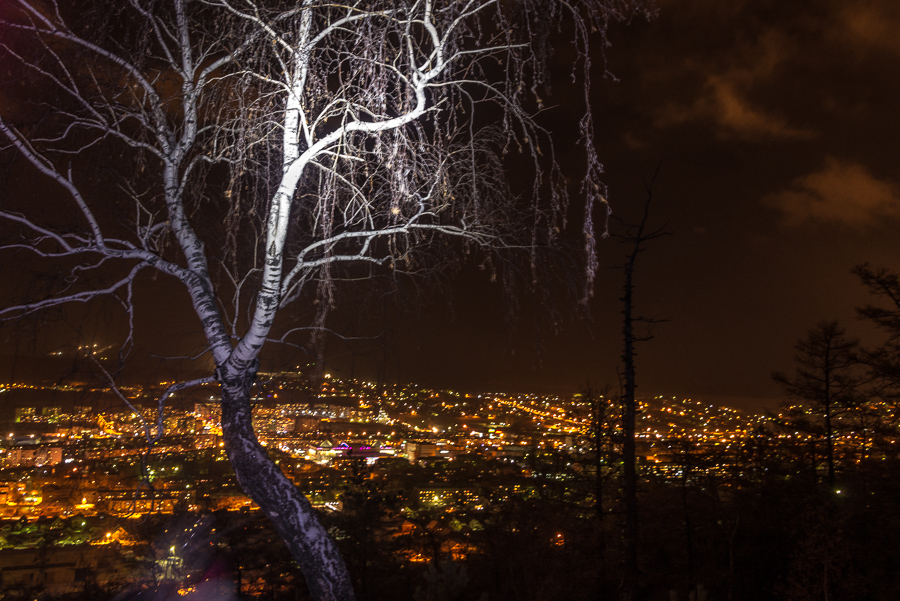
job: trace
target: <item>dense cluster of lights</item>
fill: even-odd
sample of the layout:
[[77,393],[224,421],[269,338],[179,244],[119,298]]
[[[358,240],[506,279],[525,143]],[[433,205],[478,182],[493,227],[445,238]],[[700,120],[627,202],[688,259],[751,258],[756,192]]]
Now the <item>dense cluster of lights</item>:
[[[555,395],[470,394],[405,385],[381,386],[372,383],[327,376],[321,384],[313,384],[298,374],[260,374],[265,383],[255,401],[254,426],[261,443],[278,455],[276,462],[294,481],[305,481],[311,495],[321,506],[338,507],[326,484],[309,483],[309,475],[324,466],[338,465],[349,459],[402,458],[411,462],[451,459],[476,452],[514,465],[535,449],[560,450],[575,456],[590,452],[596,400],[577,395],[569,400]],[[163,420],[166,434],[147,449],[148,434],[154,435],[158,418],[155,400],[172,382],[129,388],[134,411],[98,412],[84,406],[67,413],[59,409],[20,409],[20,422],[46,426],[44,435],[17,436],[10,431],[0,452],[5,471],[0,480],[21,482],[22,486],[0,487],[0,512],[9,517],[39,513],[66,516],[76,511],[89,515],[101,509],[128,516],[148,511],[172,511],[176,505],[192,507],[210,503],[209,494],[219,494],[223,508],[251,506],[233,484],[211,488],[212,479],[186,480],[184,466],[203,457],[218,470],[227,469],[217,400],[209,388],[196,390],[193,397],[167,408]],[[650,472],[670,477],[683,477],[679,455],[684,448],[738,450],[766,418],[689,399],[659,397],[640,401],[637,436],[639,454]],[[39,482],[87,478],[83,502],[70,506],[43,498]],[[110,482],[110,474],[135,473],[134,479],[119,486]],[[154,485],[155,494],[133,494],[141,478]],[[726,454],[721,461],[704,469],[715,471],[731,468]],[[0,390],[41,388],[27,384],[3,384]],[[599,398],[610,408],[609,415],[616,416],[613,400]],[[800,437],[804,434],[786,432],[779,435]]]

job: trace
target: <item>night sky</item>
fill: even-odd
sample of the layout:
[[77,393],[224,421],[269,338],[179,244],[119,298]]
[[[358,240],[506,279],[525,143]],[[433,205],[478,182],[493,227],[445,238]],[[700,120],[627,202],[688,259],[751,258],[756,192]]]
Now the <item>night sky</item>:
[[[900,80],[900,5],[890,0],[805,2],[696,0],[690,3],[664,0],[657,20],[614,27],[607,66],[620,81],[595,81],[595,103],[600,131],[599,149],[606,166],[610,200],[616,214],[628,222],[636,219],[645,197],[644,185],[661,165],[653,190],[652,223],[667,226],[674,235],[651,242],[638,260],[636,302],[642,315],[671,320],[654,328],[655,339],[639,346],[638,366],[639,393],[680,395],[749,407],[777,404],[781,392],[769,377],[773,370],[791,371],[795,342],[822,319],[841,319],[850,335],[875,342],[871,328],[856,319],[854,308],[870,299],[849,270],[859,263],[898,269],[900,250],[897,228],[900,206],[898,151]],[[517,390],[574,390],[588,381],[595,387],[617,386],[619,311],[622,245],[610,239],[600,246],[602,264],[590,322],[571,318],[558,334],[534,349],[529,318],[505,325],[499,293],[486,286],[456,290],[455,316],[443,314],[428,321],[419,350],[400,360],[400,376],[441,384]]]
[[[653,328],[654,340],[641,344],[637,361],[639,395],[677,395],[754,408],[777,403],[780,392],[769,376],[773,370],[791,370],[794,342],[822,319],[841,319],[851,335],[876,342],[868,325],[856,321],[854,307],[869,300],[850,270],[859,263],[898,269],[900,248],[896,230],[900,216],[900,167],[898,163],[900,72],[900,6],[894,0],[791,2],[775,1],[661,0],[657,19],[613,26],[607,67],[619,80],[595,78],[594,93],[599,153],[605,165],[609,199],[618,218],[635,221],[646,196],[645,185],[660,165],[653,188],[652,225],[665,226],[674,234],[651,242],[638,260],[636,299],[639,314],[670,320]],[[425,292],[416,302],[389,309],[382,322],[388,336],[381,350],[352,354],[338,343],[329,345],[326,363],[343,376],[376,377],[470,390],[574,392],[589,382],[596,388],[616,387],[620,348],[619,297],[624,246],[612,238],[599,245],[601,267],[589,319],[564,305],[573,299],[554,294],[564,319],[555,334],[542,301],[523,299],[518,317],[511,318],[500,288],[474,269],[445,284],[444,292]],[[25,347],[5,330],[7,352],[25,353]],[[562,157],[576,148],[562,133],[556,143]],[[195,327],[187,319],[176,322],[180,341]],[[565,110],[566,98],[547,99],[557,110]],[[149,345],[165,346],[160,337]]]

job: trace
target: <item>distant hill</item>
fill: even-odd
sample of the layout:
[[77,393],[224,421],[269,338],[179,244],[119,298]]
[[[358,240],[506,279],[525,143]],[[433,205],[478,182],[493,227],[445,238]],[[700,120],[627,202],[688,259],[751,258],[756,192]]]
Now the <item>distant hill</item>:
[[83,358],[79,361],[75,356],[57,356],[47,355],[39,356],[0,354],[0,383],[21,382],[48,384],[61,384],[79,377],[82,382],[85,376],[85,367]]
[[96,411],[120,411],[122,405],[121,401],[108,392],[96,391],[66,391],[43,389],[29,389],[13,388],[0,393],[0,421],[12,421],[15,416],[15,410],[20,407],[33,407],[39,409],[45,407],[60,407],[63,413],[71,413],[76,406],[90,406]]
[[[46,355],[40,356],[0,354],[0,383],[21,382],[48,385],[74,384],[90,384],[101,388],[105,385],[94,363],[72,353],[63,356]],[[122,373],[120,382],[128,384],[144,384],[150,382],[193,379],[207,375],[209,372],[199,370],[190,361],[166,360],[144,356],[131,359]]]

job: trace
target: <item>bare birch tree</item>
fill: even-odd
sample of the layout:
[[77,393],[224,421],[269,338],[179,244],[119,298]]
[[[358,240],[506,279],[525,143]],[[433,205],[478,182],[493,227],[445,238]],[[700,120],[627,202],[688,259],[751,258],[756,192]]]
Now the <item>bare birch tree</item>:
[[[159,423],[146,425],[149,441],[162,435],[162,407],[171,392],[205,383],[219,386],[225,447],[241,487],[265,511],[301,566],[315,600],[354,598],[344,564],[309,504],[267,456],[253,432],[250,398],[262,346],[298,336],[283,317],[289,307],[318,307],[318,317],[301,330],[320,328],[343,279],[421,272],[460,252],[510,250],[528,253],[554,243],[569,211],[567,186],[555,159],[553,140],[534,118],[543,107],[549,73],[549,40],[568,36],[577,57],[570,74],[583,85],[583,115],[578,123],[586,162],[581,170],[588,287],[595,267],[592,211],[604,205],[589,102],[590,43],[604,45],[608,22],[648,10],[643,0],[152,0],[56,3],[52,0],[9,0],[0,9],[0,48],[19,85],[4,86],[0,122],[7,152],[29,164],[30,174],[54,182],[54,192],[32,204],[4,197],[0,212],[8,236],[1,249],[7,259],[21,255],[64,274],[43,296],[0,309],[0,319],[8,320],[49,308],[107,297],[120,303],[131,327],[122,339],[121,356],[126,359],[134,344],[134,316],[143,307],[134,294],[136,277],[148,270],[172,279],[187,292],[216,370],[204,378],[176,384],[159,400]],[[507,186],[508,151],[520,152],[530,166],[531,192],[523,202]],[[59,217],[60,212],[77,215],[75,223]]]

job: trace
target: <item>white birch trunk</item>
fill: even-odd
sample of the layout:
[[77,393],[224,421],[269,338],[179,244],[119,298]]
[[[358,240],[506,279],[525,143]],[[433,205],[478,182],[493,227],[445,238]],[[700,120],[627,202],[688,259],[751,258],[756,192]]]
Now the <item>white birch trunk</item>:
[[309,501],[272,461],[258,441],[252,427],[251,406],[249,400],[255,372],[252,368],[233,377],[220,375],[222,394],[222,425],[226,451],[241,488],[259,505],[300,566],[313,599],[320,601],[351,601],[355,598],[350,578],[343,560],[332,539],[322,525]]

